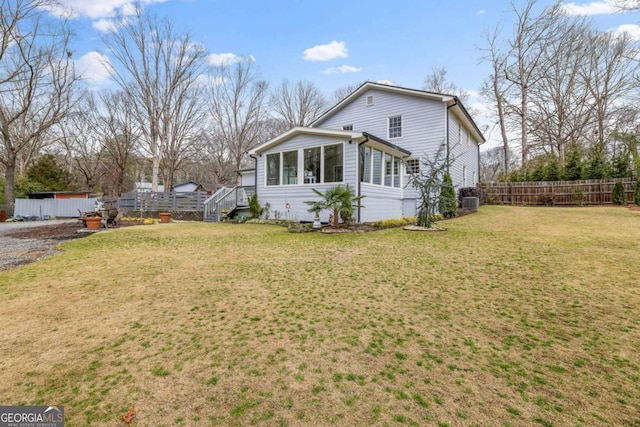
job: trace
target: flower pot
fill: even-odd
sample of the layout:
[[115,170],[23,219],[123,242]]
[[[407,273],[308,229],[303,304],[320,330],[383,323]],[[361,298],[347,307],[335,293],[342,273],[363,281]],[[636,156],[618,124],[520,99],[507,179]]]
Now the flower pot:
[[87,229],[92,230],[99,230],[101,225],[101,222],[102,218],[100,217],[88,217],[83,219],[86,225]]
[[314,229],[320,229],[322,227],[321,222],[319,217],[315,217],[314,220],[312,227]]
[[160,222],[163,223],[169,223],[169,222],[171,218],[172,214],[168,212],[162,212],[159,214],[160,218]]

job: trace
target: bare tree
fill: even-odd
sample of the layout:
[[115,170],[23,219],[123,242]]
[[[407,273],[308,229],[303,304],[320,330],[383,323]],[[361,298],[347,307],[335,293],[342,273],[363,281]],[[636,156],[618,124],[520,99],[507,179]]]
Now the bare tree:
[[590,24],[582,17],[559,16],[550,35],[545,41],[545,49],[537,54],[546,65],[529,89],[530,108],[527,117],[530,149],[539,148],[546,152],[554,152],[563,165],[565,146],[572,141],[581,139],[592,118],[590,99],[581,70],[584,69],[593,48],[589,41]]
[[99,127],[103,142],[104,155],[102,157],[103,164],[111,177],[112,184],[107,192],[113,195],[119,195],[127,190],[125,183],[126,175],[140,138],[140,132],[137,126],[133,99],[124,92],[106,92],[100,96],[104,111],[99,120]]
[[215,67],[210,80],[209,95],[209,110],[216,134],[215,143],[220,145],[219,149],[227,153],[236,169],[240,169],[246,157],[246,153],[263,141],[263,128],[268,113],[266,102],[268,86],[266,82],[258,78],[252,59],[246,59],[237,63]]
[[480,182],[489,182],[496,181],[508,175],[504,171],[504,165],[507,164],[507,170],[512,170],[516,168],[518,163],[517,155],[515,155],[512,151],[508,151],[509,157],[505,159],[505,153],[502,147],[497,146],[481,152],[480,155]]
[[500,32],[500,28],[497,26],[493,32],[486,32],[483,36],[487,45],[480,50],[484,51],[484,55],[481,60],[489,62],[492,68],[491,73],[484,81],[481,90],[481,95],[494,106],[496,115],[496,123],[500,130],[500,136],[502,141],[503,159],[503,174],[508,175],[510,171],[510,164],[508,160],[511,156],[510,142],[508,137],[507,124],[509,119],[509,115],[512,111],[509,106],[508,97],[511,89],[511,85],[504,77],[504,70],[506,62],[505,54],[501,50],[499,43]]
[[514,107],[519,117],[522,163],[526,163],[530,148],[528,138],[529,103],[530,89],[545,72],[544,68],[549,65],[543,59],[547,41],[553,38],[553,30],[557,29],[556,22],[562,14],[561,4],[557,2],[552,6],[545,9],[542,13],[535,15],[533,10],[539,0],[528,0],[522,9],[518,8],[514,0],[510,0],[512,10],[516,18],[516,28],[515,33],[509,43],[509,51],[506,57],[505,78],[513,84],[519,101]]
[[[164,154],[171,153],[175,154],[189,132],[184,129],[195,126],[194,122],[180,123],[185,120],[194,120],[198,116],[187,112],[192,101],[192,93],[205,64],[206,52],[201,44],[193,42],[189,33],[177,33],[172,22],[166,19],[161,21],[152,15],[144,14],[139,8],[135,14],[121,21],[122,25],[115,31],[107,34],[104,38],[105,45],[121,67],[112,68],[114,78],[124,91],[133,98],[142,135],[152,159],[152,192],[157,190],[160,164]],[[180,114],[173,114],[179,110]]]
[[69,47],[70,31],[66,21],[48,16],[42,8],[52,3],[45,0],[0,0],[0,136],[2,143],[0,150],[0,160],[5,170],[5,201],[8,212],[13,213],[14,203],[14,185],[18,158],[32,157],[47,141],[47,134],[55,124],[59,123],[72,107],[74,102],[72,88],[76,79],[73,69]]
[[332,105],[337,104],[347,97],[357,89],[365,83],[365,81],[362,81],[335,89],[332,94],[330,100]]
[[86,93],[75,109],[58,125],[59,135],[58,139],[65,151],[68,163],[73,171],[80,174],[83,186],[89,191],[93,191],[99,180],[106,173],[102,167],[103,141],[97,126],[99,117],[95,100],[91,93]]
[[281,131],[285,131],[293,127],[300,126],[308,126],[322,113],[327,109],[327,103],[323,94],[316,85],[310,82],[299,81],[291,84],[288,80],[284,80],[281,85],[272,92],[270,98],[270,106],[281,125]]
[[443,94],[457,96],[463,103],[467,101],[470,95],[468,91],[460,88],[453,82],[449,81],[447,78],[448,71],[443,67],[434,67],[429,75],[425,79],[423,89],[427,91]]
[[628,112],[627,108],[623,107],[623,99],[635,89],[636,83],[633,79],[639,69],[637,59],[638,49],[627,33],[615,34],[610,32],[602,33],[593,31],[588,33],[585,41],[591,48],[583,64],[580,74],[584,80],[585,88],[593,113],[595,131],[588,134],[597,136],[592,141],[604,142],[611,133],[620,129],[617,123],[624,122],[624,117]]

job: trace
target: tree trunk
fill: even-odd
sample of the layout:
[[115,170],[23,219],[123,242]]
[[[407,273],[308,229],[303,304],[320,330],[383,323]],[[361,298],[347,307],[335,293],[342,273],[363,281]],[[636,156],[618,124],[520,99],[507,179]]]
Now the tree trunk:
[[5,210],[8,216],[12,216],[14,214],[15,204],[15,198],[14,193],[16,162],[15,156],[10,156],[6,164],[5,171],[4,197],[5,203]]

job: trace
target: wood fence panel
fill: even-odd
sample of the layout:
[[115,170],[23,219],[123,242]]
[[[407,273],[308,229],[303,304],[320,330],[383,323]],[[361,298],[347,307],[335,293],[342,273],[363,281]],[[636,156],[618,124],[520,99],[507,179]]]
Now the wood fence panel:
[[622,181],[627,203],[632,203],[636,180],[631,178],[622,179],[588,180],[566,181],[514,182],[495,182],[481,183],[477,186],[482,189],[482,204],[532,205],[557,205],[561,206],[580,205],[602,205],[611,204],[611,194],[616,181]]

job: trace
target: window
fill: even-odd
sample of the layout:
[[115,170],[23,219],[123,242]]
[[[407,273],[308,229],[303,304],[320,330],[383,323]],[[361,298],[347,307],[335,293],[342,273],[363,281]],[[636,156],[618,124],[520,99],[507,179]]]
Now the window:
[[267,185],[280,185],[280,153],[273,153],[266,156]]
[[395,116],[393,117],[389,117],[388,122],[388,138],[397,138],[402,137],[402,116]]
[[308,184],[320,183],[321,160],[321,148],[319,147],[304,149],[304,179],[303,183]]
[[463,165],[462,168],[463,188],[467,186],[467,167]]
[[342,130],[347,131],[352,131],[353,129],[353,124],[347,124],[349,125],[344,125],[342,126]]
[[366,98],[366,106],[370,106],[374,105],[374,99],[373,95],[368,95]]
[[360,167],[361,175],[360,180],[362,182],[371,183],[371,168],[372,162],[371,147],[362,145],[360,149],[361,149],[360,162],[361,162]]
[[382,184],[381,176],[382,174],[382,152],[373,148],[373,179],[372,183],[378,185]]
[[472,174],[472,181],[471,185],[474,186],[476,185],[476,171],[473,171]]
[[338,144],[336,145],[332,145],[324,146],[324,182],[343,182],[343,144]]
[[400,176],[399,172],[400,168],[400,164],[401,160],[399,158],[395,157],[393,159],[393,186],[397,188],[401,187],[400,186]]
[[384,185],[389,187],[392,186],[393,174],[392,176],[393,166],[393,158],[390,154],[386,153],[384,153],[384,161],[385,165],[384,172]]
[[407,174],[412,173],[412,174],[416,174],[420,173],[420,161],[417,159],[410,159],[405,161],[406,171]]
[[289,185],[298,183],[297,171],[298,155],[298,151],[291,151],[283,153],[283,185]]

